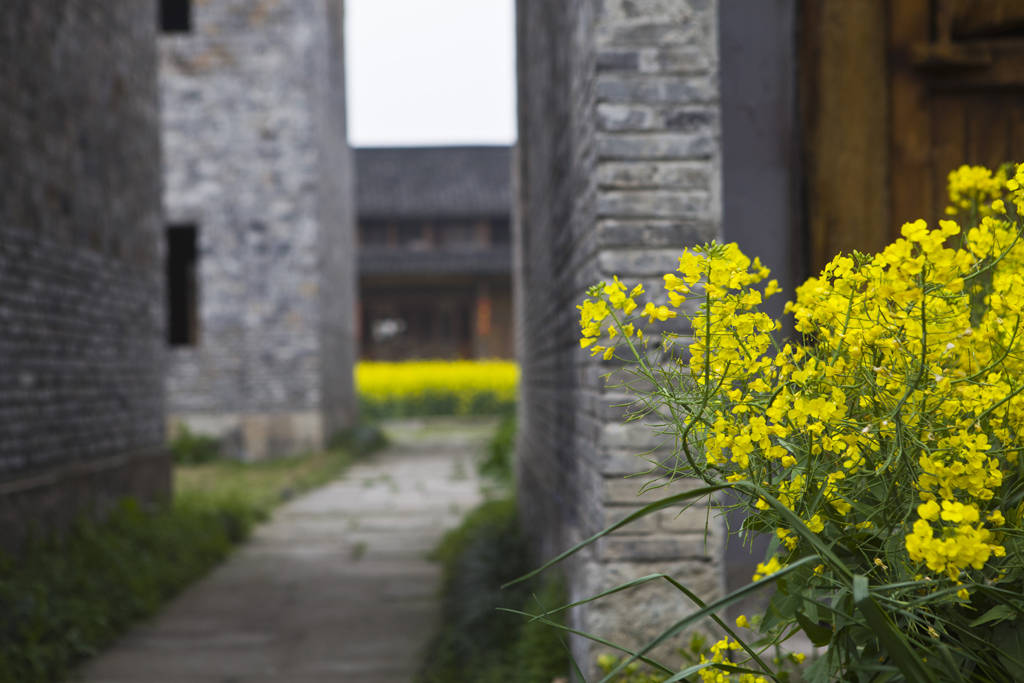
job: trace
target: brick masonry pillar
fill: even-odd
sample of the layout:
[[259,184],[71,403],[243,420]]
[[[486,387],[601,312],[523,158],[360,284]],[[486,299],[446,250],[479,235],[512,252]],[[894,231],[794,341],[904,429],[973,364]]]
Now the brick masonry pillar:
[[[518,4],[519,92],[519,148],[517,154],[516,281],[519,356],[523,367],[519,437],[520,501],[524,523],[537,542],[538,558],[548,557],[656,498],[692,484],[677,482],[640,497],[643,478],[625,478],[650,467],[639,453],[664,453],[664,445],[648,426],[622,423],[621,394],[604,378],[615,366],[592,359],[578,344],[577,305],[588,285],[616,274],[629,282],[642,281],[649,293],[662,290],[661,275],[675,270],[681,249],[718,236],[721,229],[721,161],[716,2],[711,0],[569,0],[520,0]],[[723,591],[723,526],[699,507],[685,511],[668,509],[601,540],[565,565],[572,599],[582,598],[652,571],[668,573],[710,600]],[[692,609],[684,597],[668,585],[658,582],[576,609],[572,625],[632,646],[645,642]],[[592,667],[598,651],[580,638],[572,648],[584,671]],[[680,638],[665,653],[686,642]]]

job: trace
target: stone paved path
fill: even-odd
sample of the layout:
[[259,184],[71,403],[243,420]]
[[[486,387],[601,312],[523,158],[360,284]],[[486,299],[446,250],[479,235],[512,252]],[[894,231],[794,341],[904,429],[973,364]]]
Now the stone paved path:
[[479,483],[475,477],[475,456],[494,430],[494,421],[431,420],[394,423],[388,428],[393,445],[370,461],[352,466],[345,478],[280,507],[270,522],[258,529],[252,539],[225,563],[166,607],[155,619],[134,629],[111,649],[85,666],[73,679],[90,683],[319,683],[329,682],[395,683],[411,681],[422,648],[438,621],[439,566],[424,559],[446,529],[458,524],[463,514],[479,502]]

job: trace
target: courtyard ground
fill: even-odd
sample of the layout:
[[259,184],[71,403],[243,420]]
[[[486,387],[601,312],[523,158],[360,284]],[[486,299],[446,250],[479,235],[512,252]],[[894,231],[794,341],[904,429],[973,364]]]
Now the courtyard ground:
[[423,648],[433,633],[439,616],[440,569],[426,557],[446,529],[454,526],[482,497],[474,461],[497,425],[492,419],[439,418],[391,422],[386,429],[391,445],[371,459],[354,465],[343,478],[281,506],[229,560],[184,592],[152,620],[137,627],[71,678],[86,683],[309,683],[355,681],[407,683],[413,678]]

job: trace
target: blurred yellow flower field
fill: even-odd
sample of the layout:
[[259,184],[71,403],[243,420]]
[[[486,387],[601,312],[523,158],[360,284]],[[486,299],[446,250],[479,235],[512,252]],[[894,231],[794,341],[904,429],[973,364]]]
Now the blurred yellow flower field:
[[520,370],[515,362],[501,360],[459,361],[437,360],[417,360],[397,362],[361,361],[356,365],[356,385],[363,413],[369,417],[394,417],[416,415],[467,415],[497,413],[513,409],[515,403]]

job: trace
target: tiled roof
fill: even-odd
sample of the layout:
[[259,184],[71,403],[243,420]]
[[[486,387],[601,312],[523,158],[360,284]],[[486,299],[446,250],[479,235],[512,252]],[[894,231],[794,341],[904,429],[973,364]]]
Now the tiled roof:
[[511,148],[507,146],[453,146],[449,147],[405,147],[355,148],[357,207],[360,218],[414,218],[507,217],[511,210]]

